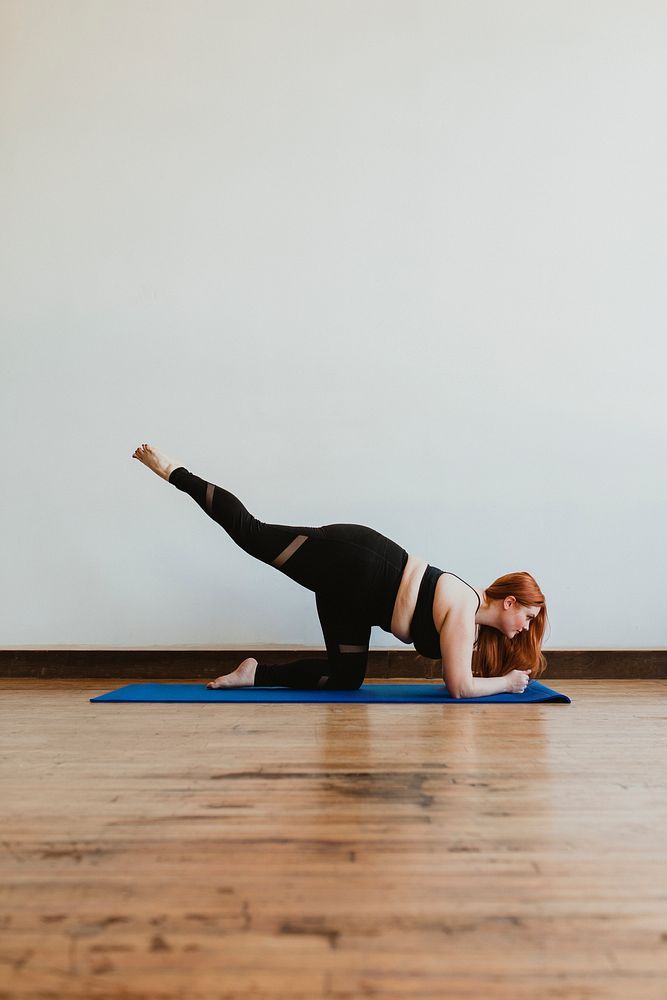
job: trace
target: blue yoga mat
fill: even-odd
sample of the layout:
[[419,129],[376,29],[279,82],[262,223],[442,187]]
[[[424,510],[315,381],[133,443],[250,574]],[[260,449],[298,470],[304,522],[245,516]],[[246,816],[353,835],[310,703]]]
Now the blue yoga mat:
[[301,690],[284,688],[254,688],[208,689],[205,684],[148,683],[128,685],[91,699],[90,702],[126,702],[147,703],[160,702],[183,703],[199,702],[224,703],[253,702],[326,703],[336,702],[349,703],[465,703],[527,703],[556,701],[570,703],[570,698],[549,688],[537,681],[530,681],[522,694],[500,694],[482,697],[456,699],[450,696],[445,686],[440,684],[365,684],[355,691]]

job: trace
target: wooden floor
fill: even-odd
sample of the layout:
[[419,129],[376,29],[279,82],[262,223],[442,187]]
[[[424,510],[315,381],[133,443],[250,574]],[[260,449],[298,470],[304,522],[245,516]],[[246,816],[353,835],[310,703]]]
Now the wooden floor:
[[1,812],[0,817],[0,998],[158,1000],[228,998],[311,1000],[502,998],[610,998],[663,1000],[667,995],[667,680],[560,681],[552,685],[572,697],[572,704],[371,705],[367,704],[91,704],[88,699],[128,681],[2,679],[0,683]]

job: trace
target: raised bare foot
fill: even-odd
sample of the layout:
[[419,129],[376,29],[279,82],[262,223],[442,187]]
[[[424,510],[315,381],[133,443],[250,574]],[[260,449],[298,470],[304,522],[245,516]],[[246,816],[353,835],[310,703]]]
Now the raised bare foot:
[[131,458],[136,458],[162,478],[168,480],[171,473],[174,469],[180,467],[180,463],[177,462],[164,455],[156,449],[145,443],[137,447]]
[[259,662],[254,658],[250,657],[243,660],[236,670],[229,674],[220,676],[208,684],[207,688],[212,689],[245,687],[254,685],[254,675]]

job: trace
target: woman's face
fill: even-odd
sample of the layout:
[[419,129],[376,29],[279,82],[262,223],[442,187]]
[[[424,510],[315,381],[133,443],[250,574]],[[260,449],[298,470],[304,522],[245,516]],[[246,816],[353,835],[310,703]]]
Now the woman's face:
[[504,599],[504,615],[505,633],[509,638],[513,638],[525,631],[529,631],[531,627],[531,623],[539,612],[540,608],[536,606],[527,607],[520,604],[513,597]]

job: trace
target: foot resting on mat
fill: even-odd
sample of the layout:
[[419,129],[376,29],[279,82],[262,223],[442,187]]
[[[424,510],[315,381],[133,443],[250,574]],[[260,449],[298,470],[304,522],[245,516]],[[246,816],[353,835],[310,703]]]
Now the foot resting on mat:
[[232,673],[218,677],[207,685],[207,688],[212,689],[222,688],[226,687],[231,688],[254,686],[254,677],[258,662],[255,658],[249,657],[242,661],[240,665]]
[[144,443],[137,448],[132,456],[140,461],[162,478],[168,480],[171,473],[174,469],[180,467],[181,463],[175,461],[164,455],[150,445]]

